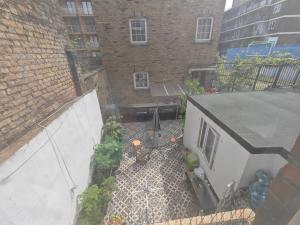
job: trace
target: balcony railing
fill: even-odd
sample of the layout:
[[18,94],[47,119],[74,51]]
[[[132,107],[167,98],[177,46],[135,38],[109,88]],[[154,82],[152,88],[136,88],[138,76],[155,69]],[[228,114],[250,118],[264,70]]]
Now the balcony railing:
[[68,32],[69,34],[80,33],[81,31],[80,30],[80,26],[78,25],[67,25]]
[[86,25],[83,27],[83,31],[87,33],[96,33],[96,26],[94,25]]

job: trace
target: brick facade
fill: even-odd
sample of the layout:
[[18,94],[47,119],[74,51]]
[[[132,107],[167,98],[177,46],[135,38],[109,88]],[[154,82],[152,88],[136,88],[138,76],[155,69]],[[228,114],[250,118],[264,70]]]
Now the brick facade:
[[56,1],[52,0],[22,0],[6,1],[0,0],[0,50],[1,48],[0,60],[0,150],[12,141],[23,134],[36,123],[48,115],[68,100],[75,96],[74,87],[67,60],[64,51],[64,46],[66,42],[63,24]]
[[[102,1],[94,0],[92,1],[95,14],[96,24],[102,50],[103,62],[112,86],[112,91],[116,104],[129,104],[150,103],[154,101],[150,91],[152,85],[168,81],[178,84],[182,84],[184,80],[188,75],[188,70],[192,67],[200,67],[214,65],[216,61],[217,49],[225,2],[225,0],[153,0],[149,1],[139,0],[134,1],[128,0]],[[147,44],[137,46],[131,44],[129,32],[129,19],[133,18],[145,18],[147,21],[147,28],[148,40]],[[196,43],[195,40],[197,17],[214,17],[214,23],[211,41],[204,43]],[[138,90],[134,89],[133,72],[148,72],[150,79],[150,88],[147,90]]]
[[289,156],[289,164],[282,168],[279,173],[273,181],[270,191],[266,200],[262,205],[257,211],[256,217],[254,225],[286,225],[293,218],[300,208],[300,135],[294,147]]

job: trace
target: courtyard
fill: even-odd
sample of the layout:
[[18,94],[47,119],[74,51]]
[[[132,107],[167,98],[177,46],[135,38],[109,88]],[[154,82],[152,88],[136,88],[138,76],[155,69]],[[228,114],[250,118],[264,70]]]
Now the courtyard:
[[[199,215],[199,208],[195,199],[196,199],[191,187],[188,182],[185,173],[185,168],[183,160],[183,156],[180,150],[182,144],[180,140],[182,136],[182,127],[179,121],[161,121],[161,129],[156,148],[151,152],[150,157],[145,163],[137,162],[132,150],[131,142],[135,139],[144,140],[145,130],[149,122],[128,123],[122,124],[125,130],[123,138],[123,157],[116,175],[117,187],[109,204],[106,218],[112,215],[117,215],[122,217],[127,224],[137,225],[150,224],[181,218],[187,218]],[[178,142],[176,145],[169,143],[172,136],[178,138]]]

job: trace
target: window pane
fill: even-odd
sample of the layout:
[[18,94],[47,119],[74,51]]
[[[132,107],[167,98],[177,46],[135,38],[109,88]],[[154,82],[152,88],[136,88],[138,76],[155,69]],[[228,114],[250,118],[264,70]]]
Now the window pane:
[[146,73],[136,73],[135,76],[135,87],[138,88],[147,88],[148,86],[148,74]]
[[210,39],[210,35],[212,26],[212,18],[200,18],[198,19],[197,34],[197,40],[205,40]]
[[215,140],[215,136],[212,130],[210,129],[209,128],[208,132],[206,144],[205,149],[205,154],[208,161],[209,162],[210,162],[211,154],[212,154]]
[[146,21],[143,19],[139,19],[141,20],[131,20],[131,33],[132,37],[131,38],[133,42],[145,42],[146,40]]
[[206,132],[207,125],[208,124],[204,121],[201,134],[200,143],[200,147],[203,148],[203,145]]

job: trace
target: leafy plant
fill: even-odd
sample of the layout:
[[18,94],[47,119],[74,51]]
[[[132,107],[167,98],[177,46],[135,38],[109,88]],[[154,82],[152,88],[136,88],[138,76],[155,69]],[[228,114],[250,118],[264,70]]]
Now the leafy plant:
[[79,197],[80,201],[81,211],[80,217],[77,224],[81,224],[96,225],[100,224],[104,217],[106,212],[106,209],[107,205],[111,198],[111,194],[115,189],[115,178],[111,177],[110,177],[106,179],[105,179],[101,186],[99,188],[97,185],[93,185],[87,188]]
[[188,80],[185,82],[184,89],[184,93],[182,93],[179,97],[180,104],[179,113],[182,115],[179,117],[184,118],[185,113],[187,105],[187,96],[190,95],[195,95],[204,93],[204,88],[200,85],[199,81],[195,80]]
[[300,61],[293,58],[289,55],[282,52],[280,53],[276,53],[276,55],[265,57],[251,57],[243,59],[237,57],[234,62],[226,63],[225,59],[220,57],[218,58],[217,77],[217,86],[222,89],[226,87],[229,91],[239,90],[247,89],[253,87],[255,78],[257,74],[257,70],[259,66],[264,66],[268,67],[270,66],[277,67],[285,65],[293,65],[300,68]]
[[122,125],[117,121],[120,119],[115,116],[110,116],[106,121],[106,122],[103,127],[104,132],[105,136],[107,135],[112,137],[118,140],[121,140],[123,131],[123,129]]
[[104,141],[102,144],[98,144],[94,146],[94,152],[95,150],[94,156],[94,160],[96,164],[96,167],[100,169],[109,169],[118,165],[122,157],[122,147],[120,141],[114,137],[110,136],[106,136]]

